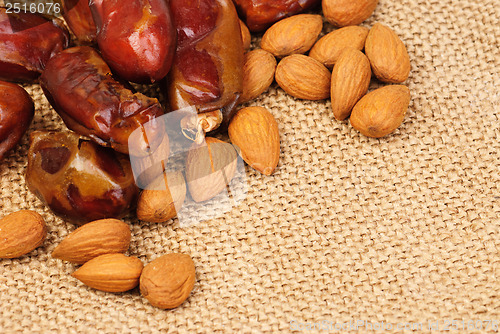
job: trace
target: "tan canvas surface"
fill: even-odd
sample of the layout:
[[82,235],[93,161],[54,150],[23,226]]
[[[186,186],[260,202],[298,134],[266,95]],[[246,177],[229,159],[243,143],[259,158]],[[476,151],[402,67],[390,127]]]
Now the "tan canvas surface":
[[[500,321],[500,91],[500,3],[496,0],[381,0],[374,14],[364,25],[371,26],[376,20],[391,26],[406,43],[412,62],[412,71],[407,83],[412,93],[412,101],[403,125],[393,135],[380,139],[370,139],[359,134],[348,123],[333,120],[328,102],[310,102],[293,99],[275,86],[253,104],[267,106],[278,120],[281,137],[281,161],[274,176],[264,176],[247,167],[248,198],[223,216],[189,227],[181,227],[177,219],[161,225],[129,220],[133,235],[129,254],[137,256],[145,263],[167,252],[190,253],[196,264],[196,283],[190,298],[176,310],[161,310],[150,306],[137,289],[127,293],[115,294],[92,290],[70,276],[76,266],[51,258],[51,250],[76,227],[55,217],[26,188],[24,174],[26,165],[27,139],[0,165],[0,207],[2,216],[20,209],[34,209],[46,218],[49,232],[44,245],[27,256],[11,260],[0,260],[0,333],[33,332],[111,333],[166,332],[178,333],[217,332],[267,333],[293,330],[299,323],[364,321],[375,323],[425,323],[442,319]],[[65,129],[37,86],[27,87],[35,98],[36,116],[30,130],[46,128]]]

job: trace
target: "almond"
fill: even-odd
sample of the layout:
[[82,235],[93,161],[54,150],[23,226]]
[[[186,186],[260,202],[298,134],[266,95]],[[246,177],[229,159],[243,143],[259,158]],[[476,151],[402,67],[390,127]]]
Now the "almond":
[[32,251],[41,245],[45,239],[47,234],[46,224],[41,215],[33,211],[27,210],[22,210],[9,214],[0,220],[0,258],[16,258],[26,254]]
[[248,50],[250,48],[251,44],[251,34],[248,28],[242,20],[240,19],[239,21],[242,39],[243,45],[244,50]]
[[352,109],[361,97],[366,94],[371,80],[371,74],[370,63],[367,57],[359,50],[348,48],[342,54],[333,68],[331,84],[331,105],[334,116],[337,120],[343,120],[349,117]]
[[313,46],[322,30],[323,22],[321,15],[305,14],[292,16],[279,21],[270,27],[264,34],[261,41],[261,48],[278,57],[281,57],[293,54],[301,54],[306,52]]
[[52,257],[73,263],[82,264],[94,258],[104,254],[115,253],[122,253],[126,252],[130,244],[131,236],[129,225],[122,221],[115,219],[103,219],[88,223],[78,228],[71,233],[56,247],[52,253]]
[[366,95],[357,103],[353,109],[350,120],[352,126],[366,136],[371,137],[379,138],[391,133],[401,125],[410,102],[410,91],[406,86],[398,85],[390,85],[375,90]]
[[353,48],[361,51],[364,47],[366,38],[370,29],[358,26],[348,26],[336,30],[329,33],[318,40],[309,52],[309,56],[323,63],[327,68],[331,69],[336,62],[342,52],[346,48]]
[[320,100],[328,98],[330,94],[331,73],[325,66],[315,59],[304,55],[292,55],[282,59],[276,69],[275,78],[279,86],[290,95],[300,99],[313,100]]
[[195,266],[193,261],[189,255],[173,253],[159,257],[145,266],[140,279],[140,290],[142,294],[153,306],[164,309],[171,309],[179,306],[188,298],[195,284]]
[[134,288],[139,284],[139,280],[143,267],[142,261],[135,257],[128,257],[122,254],[106,254],[95,258],[87,262],[71,275],[86,285],[95,289],[108,292],[122,292],[130,290]]
[[158,223],[166,221],[174,217],[183,205],[186,195],[186,184],[182,172],[178,171],[176,172],[169,172],[165,173],[158,178],[141,193],[137,205],[137,218],[144,221]]
[[235,174],[237,165],[237,154],[233,146],[218,139],[210,137],[206,137],[205,141],[201,145],[194,142],[187,155],[186,164],[186,179],[189,191],[194,202],[200,202],[208,200],[214,197],[226,189]]
[[243,77],[243,92],[239,102],[242,103],[255,99],[269,88],[273,81],[277,64],[275,57],[270,53],[261,49],[257,49],[246,53],[244,58]]
[[376,23],[370,30],[365,43],[365,51],[370,61],[373,72],[378,79],[384,82],[393,83],[402,83],[408,78],[411,68],[410,59],[405,45],[392,29],[380,23]]
[[[163,136],[160,144],[155,150],[145,153],[142,148],[134,148],[134,145],[145,140],[144,134],[152,136],[158,132],[156,123],[150,122],[140,131],[134,131],[130,140],[131,146],[129,147],[130,159],[134,173],[137,187],[143,188],[152,182],[162,174],[163,170],[162,166],[167,164],[170,153],[170,143],[168,135]],[[138,136],[137,139],[133,137]]]
[[274,171],[279,161],[280,149],[280,141],[278,125],[272,114],[266,109],[262,107],[248,107],[239,110],[230,123],[228,130],[231,141],[239,150],[241,157],[253,168],[266,175],[271,175]]
[[322,0],[322,6],[323,14],[327,20],[335,26],[342,27],[352,25],[358,25],[370,17],[378,4],[378,0]]

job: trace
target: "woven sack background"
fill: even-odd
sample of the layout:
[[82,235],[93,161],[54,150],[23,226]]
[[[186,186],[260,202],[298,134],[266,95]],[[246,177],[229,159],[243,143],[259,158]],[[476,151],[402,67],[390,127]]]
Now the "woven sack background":
[[[348,123],[333,120],[328,101],[312,102],[296,100],[275,86],[252,104],[266,106],[278,120],[281,134],[281,160],[275,175],[267,177],[247,167],[248,193],[247,199],[222,217],[183,228],[176,219],[164,224],[152,224],[129,219],[133,235],[129,254],[138,256],[145,264],[167,252],[189,253],[196,263],[197,280],[191,297],[176,310],[161,310],[150,306],[137,289],[121,294],[105,293],[88,288],[70,276],[76,267],[50,257],[51,250],[76,227],[54,216],[26,187],[24,176],[29,136],[0,164],[0,208],[2,216],[21,209],[33,209],[42,214],[47,221],[49,233],[44,245],[27,256],[11,260],[0,260],[0,333],[33,332],[125,333],[130,332],[237,332],[250,333],[291,331],[294,323],[366,321],[391,323],[433,321],[440,319],[500,320],[500,172],[500,6],[497,0],[381,0],[373,16],[363,24],[368,27],[378,21],[391,26],[406,44],[412,61],[412,71],[407,83],[412,93],[412,101],[403,125],[393,134],[381,139],[370,139],[359,134]],[[50,106],[38,85],[27,86],[36,103],[36,116],[30,129],[66,129]],[[325,25],[325,33],[333,28]]]

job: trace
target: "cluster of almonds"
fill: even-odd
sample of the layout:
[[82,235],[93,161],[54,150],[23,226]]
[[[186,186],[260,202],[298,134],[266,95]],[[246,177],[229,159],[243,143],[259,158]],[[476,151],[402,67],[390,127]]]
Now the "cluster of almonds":
[[[125,222],[115,219],[104,219],[88,223],[71,232],[52,252],[52,257],[73,263],[83,265],[71,275],[88,286],[98,290],[109,292],[123,292],[133,289],[139,285],[141,293],[153,306],[164,309],[169,309],[177,307],[187,299],[193,289],[195,281],[195,265],[190,256],[185,254],[172,253],[161,256],[144,266],[140,259],[136,257],[123,255],[129,248],[131,237],[130,227]],[[28,210],[23,210],[11,214],[0,220],[0,230],[2,237],[0,245],[0,258],[14,258],[19,257],[30,252],[42,244],[46,237],[47,231],[45,221],[38,213]]]
[[[338,120],[344,120],[350,116],[351,125],[363,134],[370,137],[382,137],[392,132],[401,125],[410,101],[410,90],[404,85],[390,85],[375,90],[367,94],[373,72],[376,78],[382,82],[395,84],[404,82],[408,78],[411,66],[409,56],[405,46],[399,37],[387,26],[377,23],[370,29],[352,24],[359,24],[371,15],[378,1],[359,1],[340,7],[337,1],[325,1],[323,3],[323,13],[328,21],[340,27],[317,40],[323,28],[323,19],[321,15],[307,14],[300,14],[278,21],[265,32],[260,43],[261,48],[246,52],[244,69],[244,100],[248,101],[256,97],[268,89],[274,79],[283,90],[296,98],[310,100],[321,100],[330,98],[334,117]],[[247,33],[243,27],[242,32],[244,37]],[[281,59],[277,65],[276,57]]]

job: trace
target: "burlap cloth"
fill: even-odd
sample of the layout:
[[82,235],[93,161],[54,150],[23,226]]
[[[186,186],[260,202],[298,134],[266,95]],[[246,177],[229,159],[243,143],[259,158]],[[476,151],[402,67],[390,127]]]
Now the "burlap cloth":
[[[370,139],[359,134],[348,123],[333,120],[328,102],[297,101],[275,86],[253,104],[268,107],[278,120],[281,134],[281,159],[276,174],[267,177],[246,167],[249,189],[247,199],[222,217],[182,228],[177,220],[162,224],[152,224],[129,219],[133,235],[129,254],[138,256],[145,264],[164,253],[181,252],[191,254],[196,264],[197,274],[195,287],[189,299],[176,310],[161,310],[153,307],[135,290],[119,294],[101,292],[88,288],[70,276],[76,266],[51,258],[50,252],[75,227],[55,217],[26,188],[24,176],[28,137],[0,166],[1,216],[20,209],[33,209],[42,214],[47,221],[49,233],[44,245],[27,256],[11,260],[0,260],[0,332],[89,332],[123,333],[132,332],[285,332],[322,321],[333,324],[354,321],[393,324],[405,322],[424,323],[441,319],[472,320],[500,320],[500,238],[499,234],[500,198],[500,50],[500,5],[497,0],[407,0],[399,1],[381,0],[374,14],[364,25],[370,26],[378,20],[392,27],[406,43],[412,62],[412,71],[407,83],[412,93],[412,101],[403,125],[393,134],[381,139]],[[36,116],[30,130],[46,128],[65,129],[37,86],[28,87],[36,102]],[[370,332],[369,327],[360,327],[358,332]]]

